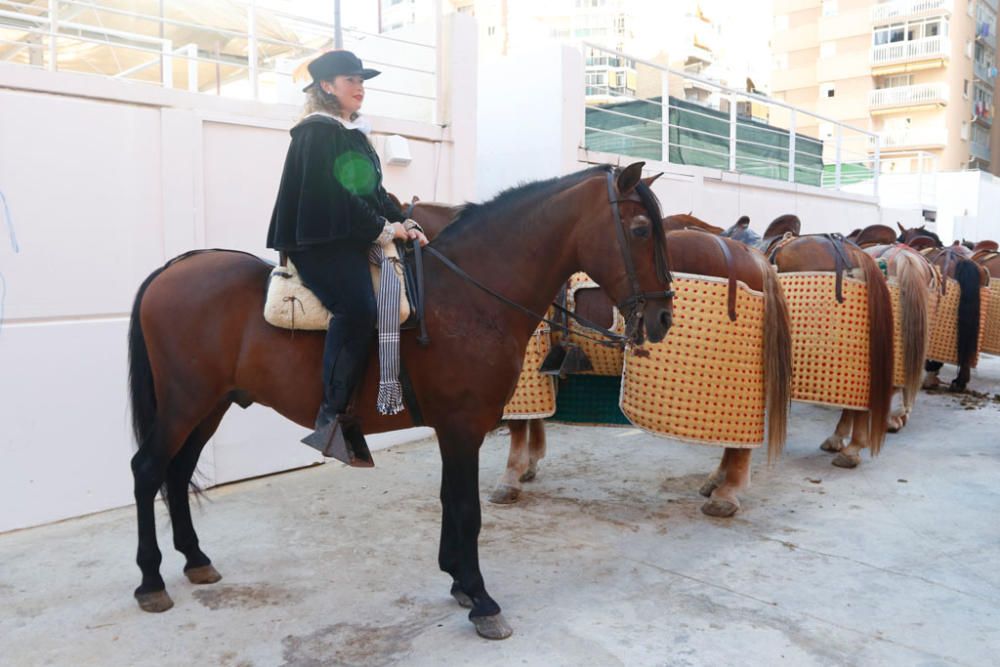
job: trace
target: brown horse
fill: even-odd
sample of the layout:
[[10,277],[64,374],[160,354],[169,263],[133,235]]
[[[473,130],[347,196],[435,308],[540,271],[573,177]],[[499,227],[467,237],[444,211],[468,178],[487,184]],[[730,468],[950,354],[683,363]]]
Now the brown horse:
[[690,214],[678,214],[667,216],[663,221],[664,229],[668,231],[677,231],[687,229],[691,229],[703,231],[715,235],[720,235],[724,230],[708,223],[696,217]]
[[[959,369],[958,374],[948,387],[951,391],[960,392],[965,390],[971,377],[971,368],[978,354],[979,348],[980,318],[985,315],[981,302],[980,287],[989,285],[990,273],[985,265],[981,265],[971,259],[971,252],[964,246],[939,247],[927,250],[925,258],[939,270],[943,280],[950,278],[957,280],[960,291],[958,311],[956,357]],[[940,383],[938,376],[943,363],[938,360],[928,360],[926,364],[927,375],[924,382],[924,388],[933,388]]]
[[[630,341],[662,341],[671,323],[669,277],[660,209],[649,187],[640,181],[642,162],[623,169],[603,166],[509,190],[484,205],[470,205],[430,246],[426,261],[425,319],[431,342],[420,347],[414,331],[403,332],[400,351],[414,398],[403,413],[386,417],[375,412],[378,364],[370,364],[355,401],[356,412],[368,434],[423,424],[436,429],[442,461],[441,499],[443,514],[438,565],[452,577],[452,595],[467,608],[479,634],[500,639],[512,633],[485,587],[477,556],[481,516],[478,484],[479,450],[485,434],[496,426],[515,387],[526,345],[540,319],[510,305],[514,303],[541,314],[575,271],[587,271],[617,302],[627,320]],[[190,517],[187,488],[200,453],[232,403],[266,405],[302,426],[311,427],[321,398],[322,332],[291,332],[269,326],[262,317],[265,286],[271,267],[255,256],[229,251],[202,251],[180,256],[151,274],[140,287],[133,306],[129,336],[130,380],[134,430],[139,446],[132,460],[139,531],[137,560],[143,578],[134,594],[144,611],[164,611],[172,605],[159,570],[161,558],[156,536],[153,498],[162,485],[167,495],[176,547],[186,558],[185,572],[193,583],[211,583],[221,578],[199,546]],[[471,274],[479,285],[447,266],[434,250]],[[508,303],[486,292],[502,292]]]
[[860,451],[869,447],[873,456],[878,454],[886,434],[890,413],[893,388],[893,326],[891,302],[887,285],[875,261],[857,246],[824,235],[799,237],[786,242],[773,251],[772,260],[780,273],[791,272],[834,271],[860,268],[868,290],[867,310],[869,322],[869,410],[844,410],[840,422],[851,424],[851,442],[844,448],[842,437],[835,433],[820,446],[824,451],[837,452],[832,464],[851,469],[860,463]]
[[[769,458],[773,459],[782,447],[785,437],[790,386],[791,346],[787,311],[784,298],[773,271],[760,253],[737,241],[722,239],[732,258],[731,262],[727,261],[717,241],[699,229],[668,232],[671,268],[675,271],[741,280],[752,289],[765,292],[765,358],[768,365],[765,373]],[[521,493],[521,483],[535,478],[538,461],[545,456],[545,433],[543,420],[510,421],[511,444],[506,468],[490,496],[490,502],[505,504],[516,502]],[[705,514],[720,517],[733,516],[740,508],[738,493],[748,487],[752,449],[726,448],[719,466],[702,486],[699,492],[710,499],[701,507]],[[613,303],[600,289],[588,289],[577,292],[576,311],[585,318],[602,326],[612,326]]]

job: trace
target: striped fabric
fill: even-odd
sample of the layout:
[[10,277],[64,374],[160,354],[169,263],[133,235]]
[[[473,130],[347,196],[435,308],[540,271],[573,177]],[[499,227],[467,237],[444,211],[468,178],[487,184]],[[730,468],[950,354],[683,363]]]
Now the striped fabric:
[[401,287],[394,264],[398,259],[384,256],[381,245],[376,243],[371,246],[369,259],[372,263],[381,267],[379,287],[376,296],[377,305],[378,351],[380,370],[380,381],[376,407],[379,413],[385,415],[396,414],[404,410],[401,385],[399,380],[400,366],[400,315]]

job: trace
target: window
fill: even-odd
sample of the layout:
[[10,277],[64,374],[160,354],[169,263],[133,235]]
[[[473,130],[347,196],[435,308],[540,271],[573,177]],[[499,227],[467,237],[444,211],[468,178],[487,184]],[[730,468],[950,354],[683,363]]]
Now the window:
[[880,89],[889,88],[893,88],[912,85],[913,76],[908,74],[898,75],[886,76],[877,81],[876,88]]
[[824,98],[831,98],[835,96],[835,83],[821,83],[820,86],[820,96]]
[[836,47],[837,45],[836,41],[825,41],[821,42],[820,49],[820,58],[831,58],[835,56],[837,51]]
[[963,121],[961,127],[960,135],[961,139],[967,141],[970,133],[968,121]]
[[966,45],[965,54],[966,52],[966,57],[971,59],[973,56],[973,44],[972,40],[967,40]]
[[970,83],[968,79],[963,80],[963,97],[964,99],[968,99],[969,95],[969,83]]
[[967,5],[967,13],[969,17],[975,17],[975,10],[976,0],[968,0]]
[[822,15],[829,17],[836,16],[838,13],[838,0],[823,0],[822,5]]
[[491,36],[495,35],[495,26],[489,26],[487,29],[487,35]]

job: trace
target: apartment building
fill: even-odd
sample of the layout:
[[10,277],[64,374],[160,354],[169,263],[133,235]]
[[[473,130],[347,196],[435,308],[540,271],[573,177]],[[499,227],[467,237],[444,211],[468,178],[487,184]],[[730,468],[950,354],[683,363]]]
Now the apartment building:
[[[774,15],[772,91],[775,97],[827,117],[879,133],[884,168],[889,171],[906,171],[931,167],[938,170],[978,169],[1000,174],[1000,154],[994,120],[994,91],[997,77],[996,42],[998,0],[891,0],[885,3],[868,0],[774,0]],[[824,140],[834,139],[832,124],[808,120],[796,130]],[[932,165],[921,159],[916,156],[930,156]]]

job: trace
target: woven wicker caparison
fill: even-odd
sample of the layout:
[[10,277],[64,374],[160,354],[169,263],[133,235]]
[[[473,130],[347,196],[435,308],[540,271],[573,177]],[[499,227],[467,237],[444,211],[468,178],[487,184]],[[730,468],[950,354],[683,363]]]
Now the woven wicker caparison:
[[[960,297],[960,285],[954,278],[946,278],[945,283],[945,294],[938,289],[931,294],[933,316],[927,357],[932,360],[957,365],[958,361],[957,345],[958,335],[958,316]],[[974,368],[978,365],[979,351],[983,349],[988,318],[988,304],[993,298],[991,293],[992,281],[991,286],[981,288],[980,296],[982,305],[981,312],[979,332],[979,345],[970,367]]]
[[902,307],[900,287],[895,276],[890,276],[887,281],[891,300],[893,319],[893,349],[894,353],[893,368],[893,387],[903,387],[905,383],[905,377],[902,330]]
[[540,374],[538,370],[551,348],[551,338],[549,325],[542,321],[529,340],[517,386],[514,394],[504,409],[503,419],[529,419],[546,418],[552,416],[556,410],[556,389],[554,377]]
[[765,393],[763,347],[764,303],[763,294],[750,289],[742,282],[737,284],[737,320],[729,320],[727,305],[727,279],[674,273],[673,324],[665,340],[657,344],[647,344],[638,349],[631,347],[626,351],[620,402],[621,411],[635,426],[652,433],[695,443],[742,448],[757,448],[763,442],[765,429]]
[[835,272],[789,272],[778,274],[788,304],[793,348],[792,399],[839,408],[861,410],[868,410],[870,377],[869,352],[868,290],[865,282],[844,274],[842,287],[843,303],[836,300]]
[[982,351],[991,354],[1000,354],[1000,278],[992,278],[990,282],[986,304],[982,311],[985,315],[985,321],[982,344]]
[[[622,371],[623,361],[623,353],[620,348],[601,345],[597,342],[580,336],[577,332],[587,332],[593,337],[593,332],[571,318],[567,323],[569,331],[557,335],[555,339],[578,346],[586,354],[593,366],[593,370],[579,375],[595,375],[619,377]],[[599,289],[598,285],[585,273],[580,272],[573,275],[569,282],[566,308],[576,313],[576,302],[577,294],[580,290]],[[610,330],[620,334],[624,332],[624,320],[616,309],[612,307],[614,320]]]

